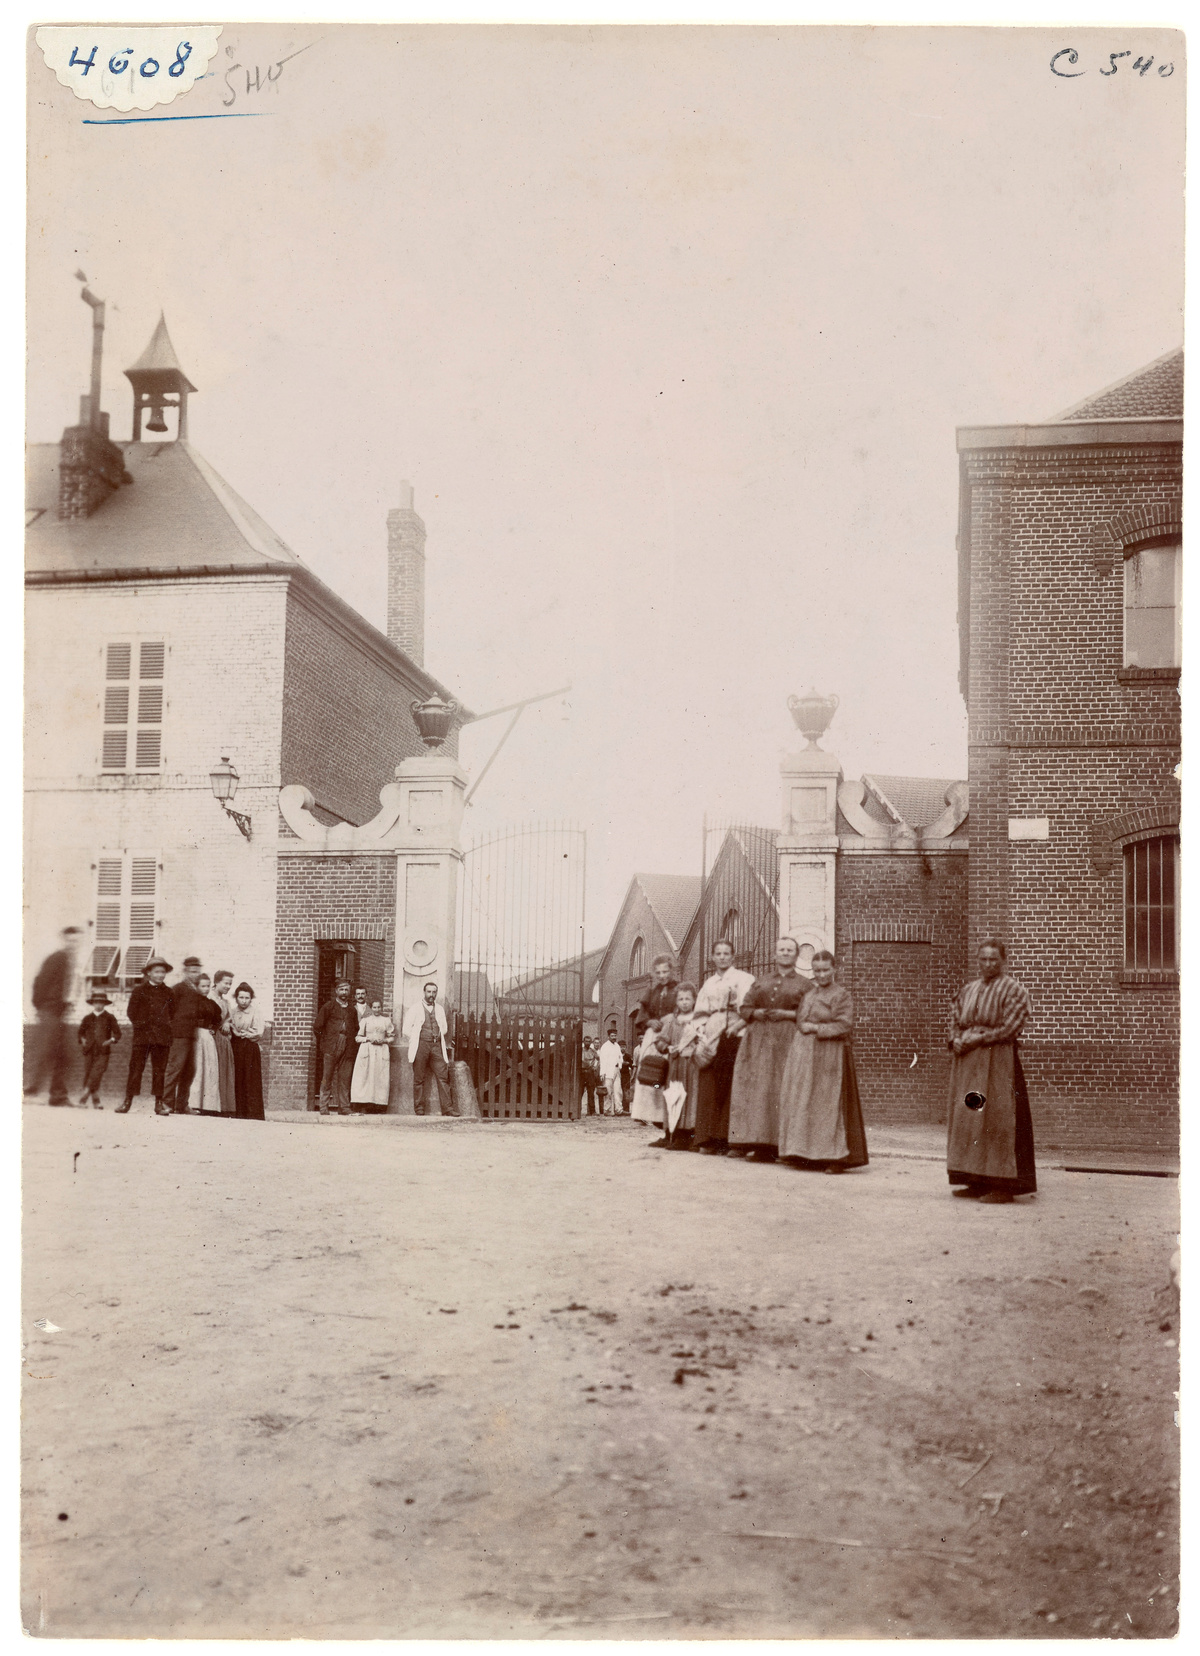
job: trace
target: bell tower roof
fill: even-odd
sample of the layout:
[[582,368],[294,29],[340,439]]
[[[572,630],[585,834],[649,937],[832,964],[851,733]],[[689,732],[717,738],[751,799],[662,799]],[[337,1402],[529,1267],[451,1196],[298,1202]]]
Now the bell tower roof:
[[164,315],[160,312],[160,317],[149,343],[136,363],[124,371],[134,391],[133,442],[141,441],[143,411],[151,410],[147,431],[157,434],[168,431],[163,412],[170,407],[178,412],[177,440],[187,440],[187,398],[197,389],[183,372],[168,333]]
[[188,380],[181,367],[168,333],[164,314],[160,313],[159,321],[147,346],[135,364],[124,371],[136,390],[158,390],[196,392],[197,388]]

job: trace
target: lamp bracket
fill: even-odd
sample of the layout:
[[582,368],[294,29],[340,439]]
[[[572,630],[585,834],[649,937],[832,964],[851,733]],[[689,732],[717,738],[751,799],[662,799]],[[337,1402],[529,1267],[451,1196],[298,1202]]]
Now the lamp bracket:
[[247,841],[251,841],[251,818],[233,809],[226,803],[221,802],[226,813],[235,823],[239,830]]

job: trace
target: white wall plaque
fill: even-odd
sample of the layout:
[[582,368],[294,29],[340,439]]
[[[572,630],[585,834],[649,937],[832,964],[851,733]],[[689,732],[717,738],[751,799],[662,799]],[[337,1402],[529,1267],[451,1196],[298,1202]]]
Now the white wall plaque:
[[1009,818],[1008,823],[1008,836],[1010,841],[1045,841],[1049,839],[1049,818]]

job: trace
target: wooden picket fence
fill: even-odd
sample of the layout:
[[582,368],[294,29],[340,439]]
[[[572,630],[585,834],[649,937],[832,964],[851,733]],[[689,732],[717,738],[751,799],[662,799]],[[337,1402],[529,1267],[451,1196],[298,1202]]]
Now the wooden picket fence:
[[494,1119],[574,1120],[579,1118],[582,1086],[581,1060],[582,1026],[578,1019],[528,1016],[485,1017],[460,1013],[455,1023],[455,1056],[469,1066],[482,1117]]

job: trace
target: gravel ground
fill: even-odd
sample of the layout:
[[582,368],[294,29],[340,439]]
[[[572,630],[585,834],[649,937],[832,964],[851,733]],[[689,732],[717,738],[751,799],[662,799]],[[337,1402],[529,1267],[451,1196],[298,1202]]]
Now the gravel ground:
[[157,1121],[141,1104],[128,1116],[26,1107],[24,1623],[47,1636],[674,1638],[797,1637],[1163,1637],[1175,1632],[1177,1593],[1176,1307],[1168,1273],[1178,1225],[1175,1181],[1045,1171],[1035,1200],[995,1208],[952,1197],[936,1163],[891,1157],[842,1179],[647,1149],[648,1131],[624,1120],[574,1124]]

